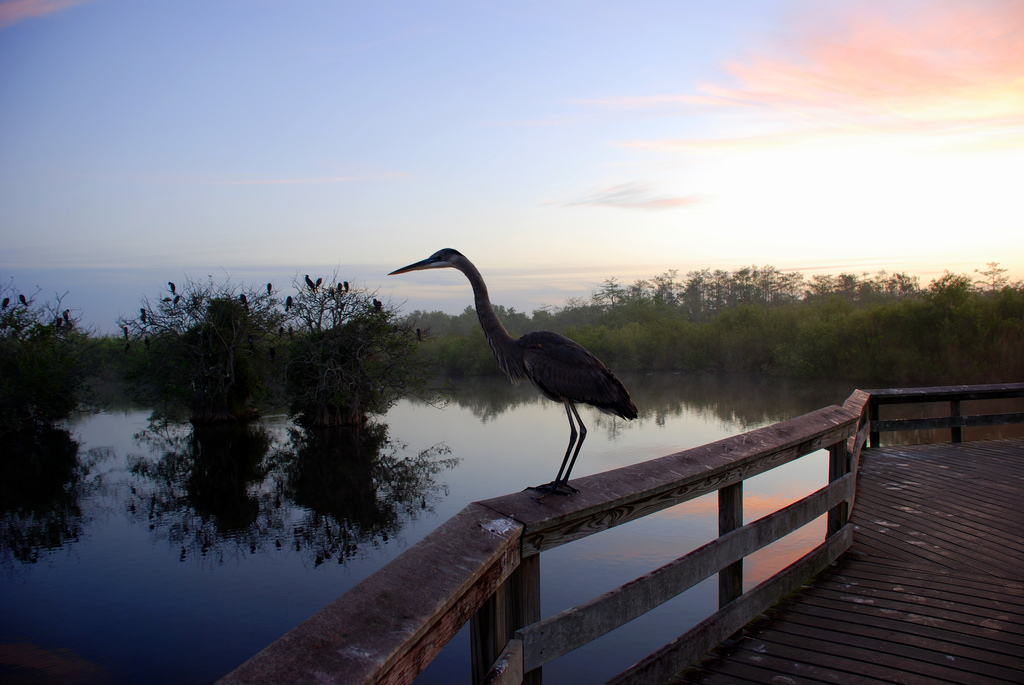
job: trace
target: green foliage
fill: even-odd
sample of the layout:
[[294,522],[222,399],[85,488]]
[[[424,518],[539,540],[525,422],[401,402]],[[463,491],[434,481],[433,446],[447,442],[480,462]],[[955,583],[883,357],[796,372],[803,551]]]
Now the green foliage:
[[404,394],[424,394],[427,370],[421,357],[416,354],[417,334],[410,324],[398,321],[394,308],[379,301],[365,290],[351,289],[342,284],[325,285],[318,279],[309,283],[295,283],[298,293],[291,301],[286,314],[292,335],[288,350],[286,387],[292,414],[305,426],[363,426],[369,413],[384,413]]
[[[1024,380],[1024,285],[1007,283],[998,265],[992,262],[978,285],[965,275],[945,273],[922,291],[917,278],[904,274],[816,276],[807,282],[801,274],[783,274],[770,267],[747,267],[736,272],[702,270],[692,272],[680,283],[674,271],[626,286],[608,278],[588,301],[574,299],[561,308],[537,310],[527,322],[518,314],[514,334],[541,329],[558,331],[583,344],[615,370],[753,372],[808,378],[833,378],[884,383],[954,383]],[[435,337],[420,348],[423,356],[448,376],[494,373],[498,371],[472,309],[468,309],[447,323],[441,312],[411,314],[407,319],[413,326],[430,318],[431,330],[452,331]]]
[[42,302],[38,291],[32,295],[17,292],[12,282],[0,287],[0,299],[4,300],[0,314],[0,435],[19,430],[38,428],[68,417],[71,412],[83,406],[87,389],[86,370],[82,360],[88,337],[79,327],[79,320],[61,305],[62,295]]
[[132,394],[137,399],[173,414],[177,409],[188,408],[192,422],[201,423],[246,420],[256,416],[255,402],[268,394],[272,359],[277,351],[274,346],[282,318],[277,309],[277,301],[267,289],[244,289],[228,284],[216,284],[212,280],[204,283],[188,281],[179,288],[170,283],[164,297],[154,304],[144,297],[139,317],[118,319],[125,334],[125,354],[135,352],[136,360],[128,375]]

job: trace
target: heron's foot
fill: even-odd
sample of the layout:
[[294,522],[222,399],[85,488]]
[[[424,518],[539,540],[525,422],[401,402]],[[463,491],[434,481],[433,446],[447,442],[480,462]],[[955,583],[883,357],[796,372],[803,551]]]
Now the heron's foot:
[[535,498],[539,500],[551,494],[556,494],[564,496],[571,496],[579,493],[579,490],[569,485],[567,481],[552,481],[551,483],[527,488],[541,493],[540,496]]

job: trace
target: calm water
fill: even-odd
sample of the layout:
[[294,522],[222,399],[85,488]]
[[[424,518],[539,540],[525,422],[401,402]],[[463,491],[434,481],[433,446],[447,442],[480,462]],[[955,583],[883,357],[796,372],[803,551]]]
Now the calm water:
[[[271,416],[250,428],[195,431],[191,426],[151,426],[147,410],[131,408],[78,418],[40,443],[3,446],[0,456],[0,579],[0,681],[47,683],[211,683],[382,566],[468,503],[552,480],[569,436],[564,408],[497,378],[458,385],[443,408],[404,400],[364,436],[301,433],[283,416]],[[624,377],[641,414],[631,423],[580,408],[590,432],[573,475],[581,476],[660,456],[841,402],[854,386],[698,375]],[[542,613],[548,616],[645,573],[717,536],[717,501],[712,495],[545,553],[542,558]],[[545,668],[547,683],[602,681],[684,631],[716,608],[717,586],[714,577],[656,611]],[[827,482],[827,454],[817,454],[753,479],[744,488],[748,521],[817,489]],[[757,583],[825,535],[821,519],[747,561],[745,583]],[[419,679],[425,683],[469,682],[468,627]]]

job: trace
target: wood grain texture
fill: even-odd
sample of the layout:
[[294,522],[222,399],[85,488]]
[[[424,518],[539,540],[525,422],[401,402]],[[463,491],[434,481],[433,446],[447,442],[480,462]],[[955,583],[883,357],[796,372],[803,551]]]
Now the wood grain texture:
[[854,473],[848,475],[800,500],[731,532],[632,581],[588,601],[530,625],[517,633],[526,648],[525,667],[529,669],[543,665],[617,628],[662,604],[714,574],[724,567],[768,545],[810,522],[850,496],[854,487]]
[[494,516],[492,511],[474,504],[469,506],[370,577],[221,679],[222,684],[338,682],[410,683],[518,566],[521,526],[512,521]]
[[721,649],[697,668],[677,676],[673,683],[956,683],[966,685],[1024,682],[1024,508],[1024,439],[880,448],[863,452],[851,524],[856,526],[853,545],[840,563],[729,648]]
[[857,416],[837,406],[831,406],[790,420],[657,459],[574,480],[573,484],[581,491],[572,497],[548,497],[539,501],[528,491],[479,502],[500,514],[524,524],[522,556],[528,556],[645,516],[732,484],[853,436],[856,432]]

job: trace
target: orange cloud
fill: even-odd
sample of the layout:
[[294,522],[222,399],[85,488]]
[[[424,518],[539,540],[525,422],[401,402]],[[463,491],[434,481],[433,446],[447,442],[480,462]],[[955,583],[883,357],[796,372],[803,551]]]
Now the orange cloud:
[[655,149],[735,148],[744,150],[817,143],[838,137],[891,138],[977,150],[1018,148],[1024,145],[1024,3],[998,0],[973,2],[932,2],[913,5],[867,2],[844,6],[843,14],[836,14],[835,5],[815,5],[786,36],[778,37],[772,47],[722,66],[732,83],[698,83],[699,94],[614,98],[590,102],[617,108],[660,108],[681,103],[749,112],[758,126],[752,134],[724,138],[630,141],[624,145]]
[[733,62],[724,67],[739,82],[735,88],[706,83],[700,87],[707,95],[693,98],[694,103],[767,107],[789,114],[858,125],[879,120],[888,124],[959,123],[978,121],[1005,123],[1007,119],[1020,124],[1024,116],[1024,4],[1017,2],[980,2],[976,3],[932,3],[921,5],[921,13],[897,17],[896,10],[868,5],[840,19],[840,29],[831,31],[821,29],[831,18],[810,19],[780,56],[756,56],[747,63]]
[[0,4],[0,27],[11,25],[26,19],[58,12],[76,5],[82,4],[85,0],[11,0]]

